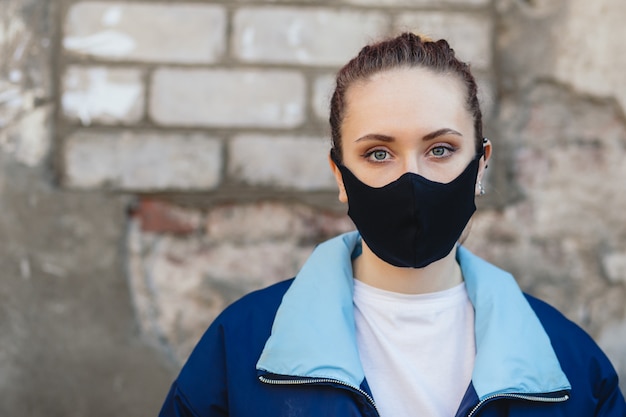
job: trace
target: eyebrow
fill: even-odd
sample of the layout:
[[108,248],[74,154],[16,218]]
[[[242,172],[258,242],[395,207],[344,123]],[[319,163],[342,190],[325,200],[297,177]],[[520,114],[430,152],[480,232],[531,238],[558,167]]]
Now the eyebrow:
[[447,135],[449,134],[462,137],[463,135],[459,132],[453,129],[449,128],[443,128],[436,131],[432,132],[428,134],[423,137],[423,140],[426,141],[432,140],[440,136]]
[[355,140],[355,142],[359,142],[369,140],[381,141],[386,142],[390,142],[394,141],[394,138],[390,136],[379,134],[367,134]]
[[[449,134],[462,137],[463,135],[459,132],[453,129],[449,128],[442,128],[430,133],[429,133],[422,138],[423,141],[429,141],[445,135]],[[367,140],[372,140],[386,142],[390,142],[395,141],[393,137],[381,134],[377,134],[367,134],[355,140],[355,142],[359,142]]]

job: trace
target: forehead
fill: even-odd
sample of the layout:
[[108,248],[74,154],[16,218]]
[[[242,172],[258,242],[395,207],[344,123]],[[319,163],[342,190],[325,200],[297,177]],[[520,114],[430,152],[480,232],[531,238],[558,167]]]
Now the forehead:
[[377,73],[367,79],[353,84],[346,93],[346,108],[344,124],[373,125],[376,129],[380,123],[384,126],[414,124],[422,125],[426,128],[454,124],[464,123],[471,117],[466,105],[466,89],[459,77],[453,74],[437,73],[425,68],[412,67],[394,69]]
[[451,104],[465,103],[466,87],[457,75],[452,73],[437,73],[427,68],[419,67],[403,67],[394,69],[386,70],[374,74],[368,78],[355,82],[347,91],[346,95],[349,103],[353,98],[366,99],[373,96],[378,99],[411,96],[416,100],[420,98],[433,98],[443,95],[446,99],[451,100]]

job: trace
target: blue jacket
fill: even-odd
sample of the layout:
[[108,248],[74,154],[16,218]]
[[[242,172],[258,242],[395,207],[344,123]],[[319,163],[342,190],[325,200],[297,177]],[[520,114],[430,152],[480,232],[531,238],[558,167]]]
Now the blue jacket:
[[[161,417],[255,416],[376,417],[378,413],[360,362],[356,342],[352,300],[353,284],[351,258],[360,248],[358,233],[352,232],[332,239],[318,246],[295,278],[247,295],[227,308],[211,325],[194,350],[171,388],[161,411]],[[475,312],[475,328],[477,351],[472,379],[456,416],[496,417],[589,416],[626,417],[626,404],[618,386],[618,378],[610,362],[588,335],[550,306],[521,292],[512,276],[459,247],[457,256]]]

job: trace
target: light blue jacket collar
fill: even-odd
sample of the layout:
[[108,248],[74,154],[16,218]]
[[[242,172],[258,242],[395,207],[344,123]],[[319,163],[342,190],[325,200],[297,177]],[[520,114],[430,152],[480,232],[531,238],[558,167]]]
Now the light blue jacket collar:
[[[276,315],[271,334],[257,364],[257,369],[274,374],[296,377],[323,378],[337,380],[358,388],[365,378],[359,358],[353,309],[353,278],[351,257],[360,244],[360,237],[357,232],[350,232],[320,244],[308,259],[284,297]],[[475,391],[480,399],[494,394],[509,393],[536,394],[554,392],[570,389],[570,385],[560,366],[547,334],[512,276],[472,254],[468,249],[458,246],[457,256],[471,301],[475,309],[475,326],[477,353],[472,379]]]

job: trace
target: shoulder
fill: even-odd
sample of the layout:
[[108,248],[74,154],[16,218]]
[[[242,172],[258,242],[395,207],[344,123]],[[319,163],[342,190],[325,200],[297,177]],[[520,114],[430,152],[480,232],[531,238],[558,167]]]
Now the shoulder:
[[175,400],[184,402],[198,411],[197,415],[214,415],[211,410],[228,408],[228,398],[225,394],[229,383],[244,386],[257,380],[253,371],[264,344],[270,333],[275,314],[284,294],[291,284],[292,280],[287,280],[248,294],[226,308],[211,324],[193,350],[180,372],[166,405]]
[[624,406],[623,399],[619,390],[618,376],[609,359],[588,333],[549,304],[525,293],[526,298],[538,317],[549,337],[562,368],[566,374],[572,386],[572,399],[584,397],[592,399],[600,406],[612,398],[620,407]]
[[570,345],[574,344],[579,347],[591,348],[590,353],[601,353],[600,349],[586,331],[578,325],[566,317],[554,307],[542,300],[528,294],[524,294],[529,303],[549,336],[555,348],[561,344]]
[[262,289],[251,292],[234,302],[223,310],[210,325],[194,349],[194,353],[200,351],[206,351],[207,346],[216,345],[228,348],[233,345],[262,347],[270,334],[277,310],[287,289],[291,286],[293,279],[282,281]]
[[275,315],[284,294],[291,284],[293,279],[277,283],[266,288],[249,293],[230,305],[219,314],[204,333],[188,359],[186,366],[190,362],[205,361],[199,358],[208,358],[226,355],[228,349],[232,346],[237,345],[250,347],[254,346],[258,347],[263,345],[270,334]]

